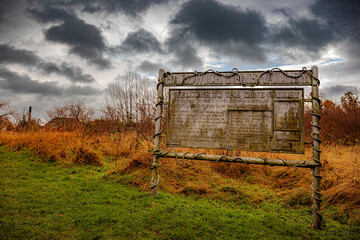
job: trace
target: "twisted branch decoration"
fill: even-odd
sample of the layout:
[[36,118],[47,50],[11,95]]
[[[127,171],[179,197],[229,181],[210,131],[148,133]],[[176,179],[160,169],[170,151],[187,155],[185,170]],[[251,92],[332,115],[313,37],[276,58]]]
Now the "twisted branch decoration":
[[183,164],[185,161],[185,155],[191,152],[187,151],[183,154],[183,157],[181,163],[179,160],[178,162],[179,164]]
[[[158,105],[162,106],[164,104],[163,97],[159,97],[157,104],[156,102],[156,107],[160,106]],[[156,117],[154,121],[155,121],[155,123],[160,119],[162,118],[163,114],[163,108],[161,107],[160,110],[161,108],[160,114],[157,116]],[[154,134],[153,138],[154,138],[162,133],[163,130],[161,124],[160,125],[160,130]],[[158,89],[160,85],[164,85],[165,83],[163,78],[157,85],[157,89]]]
[[[192,154],[189,151],[185,152],[182,158],[182,160],[181,162],[178,160],[177,153],[176,149],[172,147],[172,148],[167,149],[166,153],[165,151],[164,153],[161,149],[156,151],[153,151],[153,155],[160,157],[166,156],[169,152],[173,150],[175,154],[175,159],[176,159],[178,164],[182,164],[184,163],[186,154]],[[201,153],[193,154],[193,157],[189,160],[193,160],[199,156],[205,154],[204,152],[199,152]],[[157,164],[153,164],[153,166],[155,165]],[[153,169],[153,168],[154,167],[150,168]]]
[[284,164],[285,166],[289,166],[286,160],[285,160],[281,158],[280,159]]
[[[303,67],[301,73],[295,76],[291,75],[287,73],[283,70],[279,68],[273,68],[269,70],[267,70],[261,73],[254,84],[248,84],[244,83],[242,84],[243,86],[247,85],[252,86],[257,86],[259,83],[262,76],[266,74],[272,74],[275,72],[280,72],[284,75],[290,78],[296,79],[300,77],[305,74],[308,74],[312,76],[316,81],[319,87],[320,83],[320,82],[318,78],[313,74],[311,70],[309,70],[305,67]],[[176,86],[184,86],[184,85],[188,79],[198,76],[202,76],[211,73],[221,77],[230,78],[236,75],[241,75],[241,73],[237,68],[233,68],[231,72],[231,74],[224,74],[218,71],[212,70],[214,69],[209,69],[203,72],[200,72],[194,71],[192,75],[187,76],[182,79],[181,83],[176,83]],[[170,72],[165,72],[163,77],[165,78],[170,75],[174,74]]]
[[295,166],[296,167],[302,167],[307,166],[310,164],[306,161],[302,161],[302,163]]
[[271,164],[270,163],[266,158],[260,157],[260,159],[262,159],[266,165],[270,166],[274,166]]
[[[158,174],[154,174],[153,172],[151,180],[151,187],[149,188],[153,189],[158,185],[159,181],[159,176]],[[154,165],[154,169],[159,167],[160,164],[159,164],[155,166]]]
[[317,82],[318,86],[320,85],[320,82],[318,78],[313,74],[311,70],[309,70],[305,67],[303,67],[302,70],[302,72],[295,76],[287,74],[286,72],[279,68],[273,68],[269,70],[265,71],[259,75],[258,82],[262,75],[263,75],[267,73],[273,74],[274,70],[276,70],[286,76],[290,78],[294,78],[295,79],[300,77],[304,74],[306,73],[311,75]]

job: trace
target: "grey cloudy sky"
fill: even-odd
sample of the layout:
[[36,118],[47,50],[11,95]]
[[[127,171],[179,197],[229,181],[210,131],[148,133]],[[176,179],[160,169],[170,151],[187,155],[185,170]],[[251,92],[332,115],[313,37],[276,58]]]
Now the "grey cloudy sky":
[[97,108],[101,107],[104,96],[104,90],[120,75],[129,69],[148,76],[158,73],[159,67],[169,71],[203,71],[210,68],[219,71],[227,71],[235,67],[241,70],[265,70],[275,67],[286,69],[299,69],[316,65],[320,68],[321,91],[334,100],[338,99],[346,91],[360,86],[360,0],[305,0],[299,1],[277,0],[270,1],[234,0],[100,0],[1,0],[0,5],[0,98],[6,98],[16,106],[23,107],[33,106],[34,114],[43,119],[46,115],[46,109],[57,106],[70,99],[85,99],[88,104]]

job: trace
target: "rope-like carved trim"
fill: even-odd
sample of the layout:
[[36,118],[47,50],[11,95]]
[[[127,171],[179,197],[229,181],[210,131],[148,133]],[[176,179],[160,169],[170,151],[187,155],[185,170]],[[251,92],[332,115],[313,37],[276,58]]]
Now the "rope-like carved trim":
[[[265,162],[263,163],[269,166],[274,166],[271,164],[270,163],[268,160],[268,159],[261,157],[259,158],[261,159]],[[284,159],[284,161],[285,161],[285,160]]]
[[280,159],[284,164],[285,166],[289,166],[286,160],[285,160],[281,158]]
[[[297,75],[296,76],[290,75],[283,70],[279,68],[273,68],[269,70],[267,70],[261,73],[254,84],[240,84],[243,86],[249,85],[250,86],[257,86],[259,83],[262,76],[266,74],[272,74],[275,72],[280,72],[284,75],[290,78],[294,78],[295,79],[300,77],[305,74],[308,74],[312,76],[316,81],[317,86],[321,85],[320,84],[320,80],[313,74],[311,70],[309,70],[305,67],[303,67],[301,72]],[[237,75],[241,75],[241,73],[237,68],[233,68],[231,72],[231,74],[224,74],[219,72],[212,69],[209,69],[203,72],[199,72],[195,71],[191,75],[187,76],[182,79],[181,83],[176,84],[176,86],[184,86],[184,85],[188,79],[193,78],[191,77],[202,76],[211,73],[221,77],[230,78]],[[173,73],[169,72],[165,72],[163,76],[165,78],[168,76],[173,75]]]
[[[152,174],[151,183],[151,189],[153,189],[158,185],[159,181],[159,175],[154,173]],[[157,168],[159,165],[156,166],[156,167]]]

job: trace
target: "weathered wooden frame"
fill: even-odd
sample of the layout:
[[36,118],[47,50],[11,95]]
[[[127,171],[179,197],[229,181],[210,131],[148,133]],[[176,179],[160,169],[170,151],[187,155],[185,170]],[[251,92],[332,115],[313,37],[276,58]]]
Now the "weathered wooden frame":
[[[157,87],[157,95],[153,157],[151,187],[152,195],[158,194],[159,173],[160,157],[196,160],[208,161],[241,163],[262,165],[294,167],[309,168],[312,170],[313,180],[312,186],[313,194],[312,193],[313,203],[312,207],[313,213],[313,228],[317,229],[321,229],[322,216],[320,212],[321,194],[321,183],[320,138],[319,130],[320,110],[319,87],[318,68],[314,66],[308,71],[305,67],[301,70],[294,70],[284,71],[277,68],[262,72],[255,71],[239,72],[237,70],[229,72],[221,72],[207,71],[202,73],[167,73],[162,69],[160,69]],[[188,152],[182,153],[177,153],[175,149],[171,148],[164,152],[162,151],[161,146],[162,129],[161,124],[163,113],[164,97],[164,88],[172,86],[187,86],[185,80],[194,81],[190,86],[210,86],[228,86],[236,86],[240,87],[249,86],[311,86],[312,118],[312,131],[311,136],[313,140],[312,145],[313,152],[312,156],[312,160],[308,161],[260,158],[238,157],[222,155],[209,155],[202,153],[197,154]],[[291,80],[285,83],[283,82],[278,83],[276,76],[282,74]],[[206,74],[211,74],[218,79],[212,81],[205,79]],[[270,78],[269,82],[267,82],[266,74],[274,74],[274,81]],[[168,74],[175,76],[169,79],[164,79]],[[204,77],[196,84],[197,76]],[[240,74],[245,74],[242,80]],[[182,80],[178,82],[177,75]],[[233,78],[232,83],[229,77]],[[229,80],[224,81],[222,80],[229,78]],[[308,77],[312,78],[309,81]],[[264,75],[265,79],[262,79]]]

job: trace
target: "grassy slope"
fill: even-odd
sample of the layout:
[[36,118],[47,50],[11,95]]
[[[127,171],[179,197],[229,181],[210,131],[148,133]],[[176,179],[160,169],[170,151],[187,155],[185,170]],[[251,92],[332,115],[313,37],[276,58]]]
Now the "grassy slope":
[[77,239],[216,239],[338,239],[360,239],[360,229],[341,224],[326,218],[326,228],[320,231],[316,231],[310,228],[312,218],[312,214],[308,208],[295,209],[284,209],[280,205],[269,202],[256,206],[237,205],[220,201],[212,201],[202,198],[196,199],[175,195],[161,194],[155,198],[150,197],[150,193],[131,188],[115,182],[105,180],[100,177],[106,174],[104,168],[87,166],[81,167],[67,167],[46,163],[39,163],[37,158],[29,154],[7,153],[4,148],[0,146],[0,239],[62,239],[66,238]]

